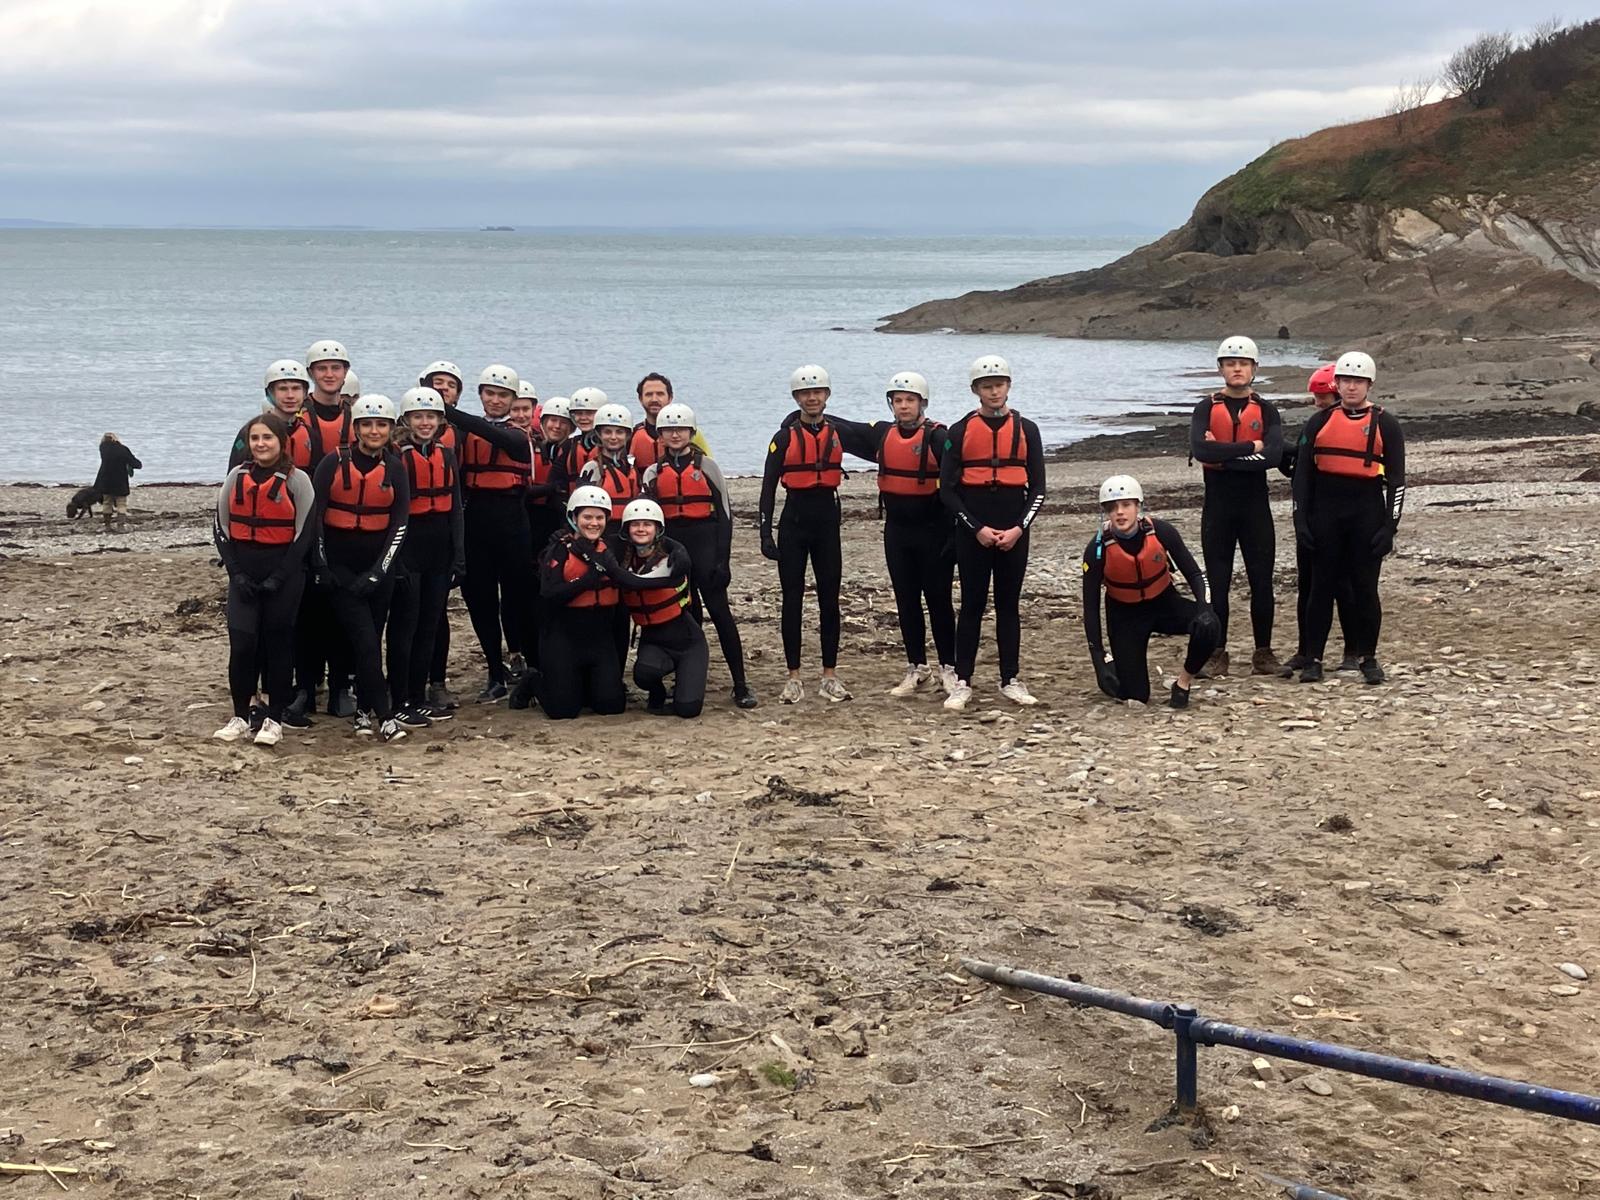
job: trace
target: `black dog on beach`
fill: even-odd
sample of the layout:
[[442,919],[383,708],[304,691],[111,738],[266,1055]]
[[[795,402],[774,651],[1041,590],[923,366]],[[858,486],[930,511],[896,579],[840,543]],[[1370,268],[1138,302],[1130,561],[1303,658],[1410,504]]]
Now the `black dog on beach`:
[[92,515],[93,506],[104,502],[104,494],[90,486],[79,489],[68,502],[66,511],[69,519],[74,520],[86,515]]

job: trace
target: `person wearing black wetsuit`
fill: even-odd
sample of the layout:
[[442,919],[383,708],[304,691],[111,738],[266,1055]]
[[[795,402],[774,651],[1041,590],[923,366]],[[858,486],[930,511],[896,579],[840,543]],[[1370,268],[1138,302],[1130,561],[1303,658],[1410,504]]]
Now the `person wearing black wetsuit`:
[[683,547],[690,559],[690,611],[698,625],[702,622],[702,609],[710,616],[731,676],[733,701],[738,708],[751,709],[759,703],[747,680],[741,637],[728,597],[733,520],[726,484],[716,462],[700,448],[695,413],[686,404],[674,403],[664,406],[656,416],[659,444],[656,460],[644,471],[641,483],[644,495],[660,504],[666,521],[666,536]]
[[[309,726],[309,716],[316,711],[317,693],[327,669],[328,684],[327,713],[335,717],[351,718],[356,710],[356,702],[350,691],[350,665],[348,653],[326,591],[310,586],[304,590],[295,633],[297,695],[283,724],[297,729]],[[290,452],[296,463],[313,476],[322,462],[355,440],[348,404],[341,392],[350,371],[350,357],[341,342],[324,339],[312,343],[306,353],[306,366],[312,382],[311,393],[301,413],[301,431],[291,428]]]
[[[1282,678],[1288,679],[1308,665],[1305,640],[1311,592],[1314,578],[1314,558],[1296,538],[1296,595],[1297,643],[1296,653],[1285,662],[1279,673]],[[1339,402],[1332,362],[1313,372],[1307,385],[1315,407],[1319,412]],[[1347,632],[1350,597],[1348,581],[1342,578],[1336,582],[1336,605],[1341,631],[1344,635],[1344,651],[1338,670],[1356,670],[1359,661],[1350,644]],[[1298,438],[1284,437],[1284,447],[1278,467],[1281,474],[1292,482],[1298,459]]]
[[371,393],[350,406],[357,443],[337,454],[324,457],[313,478],[317,509],[317,531],[314,558],[318,586],[327,591],[355,670],[357,702],[354,724],[356,734],[378,733],[386,742],[406,736],[394,719],[393,705],[384,676],[383,631],[393,593],[396,570],[407,529],[411,499],[405,469],[389,444],[396,412],[389,398]]
[[625,711],[626,694],[611,627],[622,596],[612,573],[617,569],[614,553],[604,539],[611,510],[610,497],[601,489],[587,486],[577,489],[566,503],[570,529],[553,537],[540,556],[540,582],[545,602],[544,619],[540,630],[542,671],[539,703],[550,720],[566,720],[578,717],[585,707],[605,716]]
[[[777,563],[781,592],[781,631],[789,677],[779,697],[781,703],[795,703],[804,697],[800,679],[802,618],[807,562],[811,565],[818,605],[823,677],[818,694],[833,703],[852,698],[835,673],[841,628],[840,591],[842,580],[841,516],[837,491],[842,479],[842,443],[837,432],[824,415],[832,388],[827,371],[810,363],[795,370],[791,377],[791,394],[799,409],[799,418],[786,423],[772,438],[765,462],[759,508],[762,555]],[[781,482],[786,494],[774,539],[773,520],[777,489]]]
[[[648,710],[657,714],[671,713],[684,718],[699,717],[703,708],[710,654],[700,623],[689,610],[690,555],[682,545],[664,535],[666,521],[660,506],[650,498],[631,501],[624,513],[620,571],[613,574],[622,588],[622,602],[640,633],[633,675],[635,684],[646,692]],[[665,681],[670,674],[673,682],[669,700]]]
[[1252,389],[1259,356],[1253,339],[1233,335],[1218,345],[1217,362],[1225,387],[1196,405],[1190,423],[1190,456],[1202,464],[1205,486],[1201,526],[1202,554],[1221,631],[1219,645],[1204,673],[1214,676],[1228,674],[1229,599],[1236,546],[1242,555],[1250,592],[1250,608],[1254,645],[1251,674],[1276,675],[1282,668],[1272,649],[1274,602],[1272,579],[1275,555],[1275,531],[1271,515],[1266,472],[1282,458],[1282,425],[1277,408]]
[[263,746],[279,743],[284,710],[292,699],[293,629],[305,582],[305,557],[314,532],[315,497],[310,477],[295,468],[287,454],[288,426],[276,413],[263,413],[250,420],[242,431],[251,460],[232,469],[218,494],[213,540],[229,576],[227,619],[230,647],[228,673],[234,716],[212,736],[230,742],[251,734],[251,707],[258,679],[263,681],[268,704],[252,740]]
[[1037,425],[1009,408],[1011,372],[1006,359],[988,354],[972,363],[968,376],[980,406],[951,426],[942,452],[939,495],[956,520],[956,555],[962,594],[955,644],[957,682],[944,703],[946,708],[960,712],[970,701],[982,622],[992,582],[1002,695],[1016,703],[1029,706],[1037,702],[1019,678],[1021,629],[1019,604],[1028,561],[1030,528],[1045,499],[1045,468],[1042,441]]
[[[428,683],[425,700],[430,710],[448,713],[459,707],[459,702],[447,685],[447,673],[451,644],[451,631],[446,596],[446,607],[441,610],[428,675]],[[460,368],[449,360],[436,360],[423,369],[418,378],[418,386],[432,388],[442,399],[448,410],[457,405],[464,386]],[[454,427],[444,424],[436,437],[442,446],[456,456],[459,472],[460,452]],[[452,582],[452,588],[459,587],[464,579],[464,572]]]
[[1341,402],[1313,416],[1302,431],[1294,480],[1294,518],[1297,539],[1315,559],[1306,638],[1307,665],[1301,670],[1301,683],[1319,682],[1323,677],[1322,657],[1331,628],[1338,581],[1348,581],[1350,604],[1346,635],[1359,656],[1359,670],[1367,684],[1383,683],[1386,675],[1375,657],[1382,615],[1379,587],[1382,559],[1392,552],[1403,509],[1406,488],[1404,436],[1397,419],[1369,401],[1376,372],[1372,358],[1360,351],[1343,354],[1334,367]]
[[458,466],[454,453],[438,441],[440,431],[447,428],[443,398],[431,388],[419,387],[408,390],[402,398],[396,450],[406,474],[410,497],[409,521],[388,626],[389,683],[398,724],[405,729],[427,728],[435,720],[452,720],[453,710],[426,702],[428,677],[434,658],[434,645],[450,590],[465,572],[463,507]]
[[[574,429],[567,396],[553,396],[542,404],[539,426],[540,436],[534,440],[530,480],[525,495],[531,545],[536,559],[540,558],[552,538],[567,528],[565,512],[568,488],[555,478],[556,464],[564,457],[567,441]],[[525,709],[536,701],[541,685],[542,630],[545,606],[536,568],[528,589],[522,624],[525,672],[511,691],[507,706],[513,709]]]
[[[1171,708],[1187,708],[1193,680],[1216,646],[1221,627],[1210,602],[1207,580],[1172,524],[1143,515],[1143,488],[1130,476],[1111,476],[1100,487],[1100,502],[1105,518],[1101,531],[1088,543],[1083,556],[1083,623],[1099,688],[1114,700],[1149,701],[1148,646],[1152,634],[1189,635],[1185,659],[1168,698]],[[1173,567],[1185,576],[1195,599],[1184,599],[1173,585]],[[1102,636],[1100,609],[1102,588],[1105,593],[1106,631],[1109,635],[1109,654]]]
[[509,424],[509,411],[520,381],[514,369],[495,363],[481,371],[478,391],[486,417],[481,419],[456,407],[447,409],[447,419],[458,432],[465,515],[466,574],[461,590],[487,665],[487,682],[477,698],[479,703],[494,703],[509,695],[508,676],[501,638],[503,627],[510,652],[521,652],[518,630],[530,586],[533,556],[524,497],[531,475],[532,446],[527,432]]
[[[876,462],[886,565],[896,600],[898,623],[908,664],[904,677],[888,690],[891,696],[908,697],[929,681],[937,681],[948,698],[959,678],[955,663],[956,624],[953,603],[954,558],[951,553],[952,519],[939,496],[941,461],[947,437],[946,428],[925,416],[930,393],[926,378],[918,372],[900,372],[891,378],[885,397],[894,420],[866,424],[834,418],[847,453]],[[937,676],[927,663],[927,636],[930,625],[939,665]]]

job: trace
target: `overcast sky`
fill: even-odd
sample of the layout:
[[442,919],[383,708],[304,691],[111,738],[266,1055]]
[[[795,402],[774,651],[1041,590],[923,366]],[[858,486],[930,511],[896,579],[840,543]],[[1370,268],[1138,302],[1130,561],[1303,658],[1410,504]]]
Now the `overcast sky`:
[[1399,81],[1428,73],[1473,34],[1509,24],[1504,1],[1321,4],[974,0],[757,2],[630,0],[0,0],[0,216],[127,224],[593,225],[1073,232],[1124,225],[1163,229],[1183,220],[1201,190],[1281,139],[1381,112]]

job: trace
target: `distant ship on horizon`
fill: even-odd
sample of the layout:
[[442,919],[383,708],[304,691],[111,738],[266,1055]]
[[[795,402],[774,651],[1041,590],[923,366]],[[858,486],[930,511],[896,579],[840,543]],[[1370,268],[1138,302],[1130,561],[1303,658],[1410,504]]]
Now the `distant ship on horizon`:
[[515,231],[514,227],[507,225],[492,225],[482,227],[481,231],[492,232],[511,232]]

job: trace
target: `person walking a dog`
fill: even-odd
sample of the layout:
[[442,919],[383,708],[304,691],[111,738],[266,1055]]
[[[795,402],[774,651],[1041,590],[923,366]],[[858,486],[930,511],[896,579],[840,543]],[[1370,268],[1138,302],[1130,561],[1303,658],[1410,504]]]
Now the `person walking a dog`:
[[103,514],[105,529],[111,530],[115,518],[117,532],[124,532],[127,528],[128,499],[130,492],[130,479],[133,472],[142,468],[142,462],[111,432],[106,432],[99,446],[101,463],[93,487],[103,498]]

